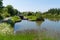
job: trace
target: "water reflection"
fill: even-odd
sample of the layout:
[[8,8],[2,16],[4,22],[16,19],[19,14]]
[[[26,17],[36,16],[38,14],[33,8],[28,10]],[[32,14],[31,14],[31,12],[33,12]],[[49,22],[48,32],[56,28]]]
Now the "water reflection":
[[36,21],[36,25],[39,26],[44,22],[42,21]]
[[60,18],[47,18],[51,21],[55,21],[56,22],[60,21]]
[[24,33],[25,35],[25,33],[29,34],[33,33],[31,34],[36,34],[38,37],[39,38],[43,39],[44,37],[48,38],[49,37],[54,38],[56,40],[60,40],[60,22],[57,18],[57,22],[55,18],[54,20],[52,19],[45,19],[45,21],[35,21],[37,22],[33,21],[22,20],[22,22],[16,23],[15,26],[14,30],[16,34]]
[[16,23],[15,26],[14,30],[15,32],[20,31],[25,31],[26,32],[28,30],[39,30],[39,26],[41,25],[42,21],[37,22],[33,21],[34,22],[26,20],[22,20],[22,22]]

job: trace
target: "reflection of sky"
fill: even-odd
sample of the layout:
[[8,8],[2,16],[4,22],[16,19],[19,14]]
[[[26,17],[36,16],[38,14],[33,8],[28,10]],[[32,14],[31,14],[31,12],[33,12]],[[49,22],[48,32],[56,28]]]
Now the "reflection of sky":
[[15,24],[15,28],[16,32],[18,30],[27,30],[28,29],[29,30],[34,29],[38,29],[40,25],[40,29],[42,29],[46,28],[47,30],[51,30],[52,32],[52,30],[56,31],[60,31],[60,20],[59,22],[55,21],[57,22],[53,21],[51,21],[47,19],[43,22],[42,21],[38,27],[38,23],[30,21],[24,20],[21,22]]
[[15,24],[14,32],[23,31],[27,30],[25,31],[32,30],[38,31],[38,33],[46,33],[46,35],[50,36],[54,37],[52,36],[56,37],[56,34],[58,38],[60,35],[60,20],[59,22],[55,21],[57,22],[53,21],[51,21],[47,19],[45,19],[45,21],[40,23],[40,27],[38,26],[36,22],[29,21],[25,20],[21,20],[23,21]]
[[43,35],[44,36],[43,32],[44,34],[45,32],[46,37],[47,36],[55,37],[60,39],[60,20],[59,22],[55,21],[57,22],[54,21],[51,21],[47,19],[46,18],[44,22],[41,22],[40,27],[38,26],[36,22],[29,21],[25,20],[21,20],[23,21],[15,24],[15,26],[14,30],[15,28],[14,32],[16,32],[25,31],[25,32],[29,30],[35,30],[36,31],[37,30],[39,32],[36,32],[40,34],[41,32]]
[[38,29],[38,28],[35,22],[28,21],[26,20],[21,21],[23,22],[17,23],[15,24],[15,28],[16,32],[18,30],[27,30],[36,29],[34,30]]
[[47,19],[46,18],[45,22],[42,23],[41,28],[47,28],[49,30],[60,31],[60,21],[58,22],[59,21],[54,22],[56,21],[51,21]]

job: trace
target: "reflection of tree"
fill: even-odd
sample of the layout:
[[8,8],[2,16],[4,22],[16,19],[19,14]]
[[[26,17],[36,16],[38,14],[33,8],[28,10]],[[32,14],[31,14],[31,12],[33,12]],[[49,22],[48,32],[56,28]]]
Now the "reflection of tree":
[[39,27],[41,25],[43,21],[36,21],[36,23]]
[[60,18],[47,18],[51,21],[55,21],[55,22],[60,20]]
[[15,31],[15,34],[37,34],[38,32],[38,30],[32,29],[30,30],[29,29],[25,30],[19,31],[21,30],[17,31]]

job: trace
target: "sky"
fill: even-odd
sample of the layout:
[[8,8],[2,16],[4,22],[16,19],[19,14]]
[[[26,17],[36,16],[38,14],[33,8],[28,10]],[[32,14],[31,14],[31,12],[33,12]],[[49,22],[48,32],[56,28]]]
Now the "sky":
[[25,11],[34,11],[32,12],[39,11],[44,12],[51,8],[60,8],[60,0],[3,0],[3,4],[4,6],[11,5],[16,9],[17,9],[22,12]]

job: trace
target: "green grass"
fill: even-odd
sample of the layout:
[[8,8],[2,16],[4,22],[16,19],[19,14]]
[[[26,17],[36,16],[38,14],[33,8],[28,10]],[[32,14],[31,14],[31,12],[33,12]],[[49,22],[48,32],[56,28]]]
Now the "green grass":
[[[59,38],[55,38],[48,36],[48,38],[45,34],[47,33],[43,32],[44,33],[40,32],[38,36],[38,33],[36,33],[36,34],[32,32],[33,33],[26,33],[20,34],[22,33],[18,34],[13,34],[13,28],[11,28],[11,25],[7,23],[0,23],[0,40],[57,40]],[[36,20],[36,16],[26,16],[30,19]],[[14,17],[13,17],[12,20],[14,21],[15,20],[19,18]],[[19,19],[19,20],[20,20],[21,19]],[[14,20],[13,20],[13,19],[14,19]]]
[[4,23],[0,23],[0,34],[3,34],[1,35],[5,34],[9,34],[13,33],[13,29],[10,24]]
[[47,18],[60,18],[60,15],[56,15],[52,14],[51,15],[45,14],[46,15],[42,15],[42,17]]
[[11,19],[14,23],[18,21],[22,21],[21,20],[19,16],[15,16],[11,17]]
[[0,35],[0,40],[32,40],[36,37],[35,36],[34,34],[21,34],[17,35],[7,35],[3,36],[5,35]]
[[13,27],[15,26],[13,25],[17,22],[20,22],[21,20],[19,16],[13,16],[9,19],[8,19],[7,23],[11,25]]
[[[32,31],[28,32],[28,31],[24,33],[16,34],[13,33],[13,28],[11,28],[11,25],[6,23],[0,23],[0,40],[57,40],[59,38],[53,38],[49,36],[47,38],[46,32],[44,32],[36,33],[38,32],[34,33],[36,31]],[[3,31],[2,32],[2,30],[3,30]]]
[[44,35],[40,36],[42,35],[38,36],[37,34],[30,33],[32,34],[23,34],[13,35],[15,34],[7,35],[9,34],[5,35],[0,35],[0,40],[57,40],[58,38],[47,37]]
[[21,34],[23,33],[19,34],[13,34],[13,28],[11,28],[11,25],[6,23],[0,23],[0,40],[33,40],[36,36],[36,34],[30,33],[31,34],[27,33]]
[[34,21],[38,18],[35,16],[27,16],[28,19]]
[[27,20],[34,21],[39,21],[37,20],[42,21],[45,20],[40,16],[25,16],[29,19]]

